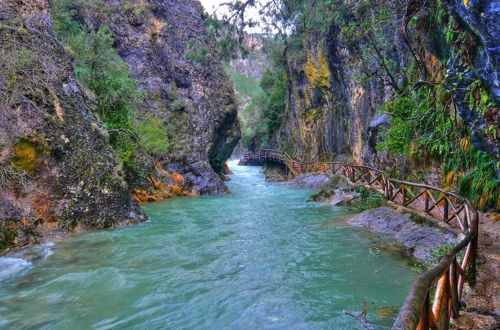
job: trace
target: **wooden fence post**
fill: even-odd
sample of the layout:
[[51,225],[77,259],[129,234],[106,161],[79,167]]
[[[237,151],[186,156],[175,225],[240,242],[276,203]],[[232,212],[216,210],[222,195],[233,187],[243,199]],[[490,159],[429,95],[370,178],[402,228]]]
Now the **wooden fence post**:
[[384,187],[385,192],[385,196],[387,200],[390,200],[391,195],[390,197],[389,186],[390,186],[388,178],[387,178],[384,173],[383,177]]
[[406,196],[406,188],[404,184],[401,185],[402,201],[402,205],[405,206]]
[[[470,269],[470,274],[469,284],[474,285],[476,281],[477,271],[476,265],[478,248],[478,236],[477,234],[473,240],[472,240],[471,244]],[[467,268],[463,270],[467,272]]]
[[443,201],[444,201],[443,210],[443,221],[448,222],[449,206],[447,197],[445,194]]
[[423,305],[423,309],[420,314],[420,319],[418,324],[417,327],[418,330],[425,330],[429,329],[430,306],[430,298],[429,300],[430,293],[428,292],[427,291],[426,298]]
[[429,212],[429,201],[430,197],[429,194],[430,194],[428,190],[426,189],[424,193],[424,212],[427,213]]
[[452,263],[451,263],[449,272],[450,272],[449,276],[450,286],[450,306],[451,314],[453,318],[457,318],[459,315],[458,292],[458,288],[457,265],[456,256],[455,256]]

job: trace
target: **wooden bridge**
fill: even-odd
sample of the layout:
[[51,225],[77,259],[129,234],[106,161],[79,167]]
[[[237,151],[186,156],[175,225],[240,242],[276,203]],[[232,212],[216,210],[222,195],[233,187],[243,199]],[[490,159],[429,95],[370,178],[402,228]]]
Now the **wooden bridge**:
[[[389,178],[383,171],[367,166],[345,164],[338,162],[314,162],[302,163],[294,160],[286,153],[270,149],[260,149],[254,153],[246,151],[243,156],[244,161],[249,159],[277,162],[285,165],[294,176],[310,172],[322,172],[328,175],[338,174],[347,177],[353,184],[363,184],[383,194],[387,200],[399,205],[412,209],[436,220],[459,228],[464,236],[458,244],[441,257],[436,265],[416,279],[400,311],[392,329],[448,329],[450,318],[458,318],[464,284],[466,280],[471,286],[475,282],[478,241],[478,230],[479,216],[477,211],[468,199],[437,187]],[[431,293],[435,287],[435,291],[433,299]]]

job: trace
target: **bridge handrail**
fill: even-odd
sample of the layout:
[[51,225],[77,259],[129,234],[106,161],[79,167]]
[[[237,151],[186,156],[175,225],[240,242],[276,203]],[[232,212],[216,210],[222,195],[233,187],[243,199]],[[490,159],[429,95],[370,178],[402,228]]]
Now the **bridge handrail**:
[[[286,153],[271,149],[259,149],[257,153],[245,152],[247,156],[261,159],[280,160],[295,174],[314,170],[326,171],[330,170],[335,174],[340,171],[354,183],[359,182],[364,183],[383,193],[388,200],[424,213],[447,224],[455,218],[465,237],[445,255],[441,256],[438,263],[415,280],[393,326],[393,329],[412,329],[447,328],[451,317],[456,318],[459,314],[459,306],[465,280],[474,283],[476,272],[479,215],[470,200],[452,192],[430,185],[389,178],[383,171],[369,166],[345,164],[340,162],[298,162]],[[430,296],[431,289],[437,281],[437,285],[432,307]],[[465,253],[459,264],[458,253],[465,248]],[[452,213],[450,217],[450,206]],[[419,205],[418,209],[415,204]]]

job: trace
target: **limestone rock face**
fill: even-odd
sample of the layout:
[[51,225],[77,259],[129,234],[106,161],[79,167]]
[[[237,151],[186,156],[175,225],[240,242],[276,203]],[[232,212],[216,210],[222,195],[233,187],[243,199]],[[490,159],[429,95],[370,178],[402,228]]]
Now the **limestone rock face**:
[[126,223],[144,221],[146,217],[130,196],[119,162],[109,144],[107,134],[102,125],[93,114],[75,77],[71,63],[62,47],[54,37],[48,2],[31,0],[16,1],[4,0],[0,5],[0,249],[37,240],[42,240],[51,232],[55,233],[78,228],[103,228],[122,225]]
[[[380,105],[394,94],[381,82],[357,82],[353,80],[354,76],[360,73],[360,68],[353,64],[356,56],[347,45],[342,44],[337,37],[338,31],[332,28],[325,36],[311,40],[305,60],[289,60],[288,64],[290,81],[287,94],[285,118],[281,127],[271,141],[272,146],[286,151],[303,161],[316,160],[331,160],[338,155],[346,155],[358,163],[366,162],[374,151],[369,147],[370,133],[370,123]],[[394,43],[402,43],[396,35]]]
[[[471,134],[474,145],[479,149],[494,156],[500,161],[500,40],[500,1],[479,0],[475,1],[467,1],[467,6],[463,0],[452,0],[450,4],[451,9],[460,19],[470,32],[475,44],[470,46],[475,53],[473,62],[471,66],[464,65],[463,60],[460,56],[452,56],[447,64],[448,72],[456,87],[453,94],[460,116],[471,128]],[[493,103],[483,113],[471,107],[466,93],[468,85],[479,78],[487,87]],[[484,133],[484,128],[489,125],[496,127],[495,132]],[[498,170],[496,175],[500,176],[500,172]]]
[[199,194],[214,194],[227,192],[227,188],[220,177],[224,162],[229,158],[240,137],[239,125],[236,118],[237,108],[232,88],[220,63],[215,57],[215,42],[208,33],[204,24],[205,15],[201,4],[194,0],[152,0],[147,2],[136,0],[125,1],[115,0],[104,0],[102,10],[94,10],[92,6],[78,8],[78,14],[82,21],[88,20],[96,27],[109,25],[115,39],[116,49],[125,62],[131,66],[131,76],[139,81],[141,89],[147,93],[147,102],[141,110],[140,116],[153,116],[164,120],[165,127],[171,135],[173,149],[168,159],[163,162],[165,169],[182,174],[188,187]]
[[[271,147],[286,151],[300,161],[320,160],[328,161],[340,156],[346,161],[367,164],[383,168],[392,168],[396,162],[401,170],[414,170],[404,158],[388,159],[375,149],[380,139],[379,131],[390,125],[390,118],[381,118],[377,112],[384,103],[392,99],[396,93],[396,85],[400,90],[408,85],[407,76],[398,73],[406,70],[415,59],[405,39],[418,51],[420,61],[425,64],[428,76],[432,77],[446,73],[454,103],[462,120],[471,128],[472,141],[477,148],[499,159],[500,137],[499,82],[500,63],[499,50],[500,19],[499,2],[486,0],[470,1],[455,0],[447,2],[446,13],[459,24],[460,34],[466,41],[454,42],[446,41],[442,34],[446,26],[438,25],[430,13],[436,11],[435,4],[414,3],[422,8],[408,15],[415,23],[408,26],[407,35],[403,31],[399,17],[403,14],[398,6],[387,5],[387,13],[393,23],[386,26],[387,30],[379,50],[382,54],[377,61],[375,54],[363,54],[360,50],[370,48],[370,38],[349,42],[334,24],[325,33],[307,36],[307,42],[300,54],[287,55],[289,81],[284,118],[279,130],[271,139]],[[467,93],[470,83],[479,79],[487,86],[493,103],[482,112],[470,108]],[[394,64],[390,70],[392,77],[383,76],[383,61]],[[412,83],[416,89],[426,79],[421,77]],[[441,184],[440,180],[427,179],[429,183]],[[432,164],[438,172],[441,164]],[[367,72],[371,73],[375,79],[367,78]],[[363,22],[363,16],[355,18]],[[484,130],[488,125],[490,132]]]

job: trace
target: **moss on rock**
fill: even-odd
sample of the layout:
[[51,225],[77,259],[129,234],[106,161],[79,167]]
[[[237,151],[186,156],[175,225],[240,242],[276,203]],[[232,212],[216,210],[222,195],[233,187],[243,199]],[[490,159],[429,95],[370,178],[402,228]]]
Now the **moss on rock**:
[[13,147],[14,155],[12,159],[12,164],[16,166],[31,175],[35,173],[37,169],[41,164],[41,157],[48,153],[48,149],[47,146],[40,142],[35,138],[28,137],[24,137],[17,142]]
[[17,233],[15,230],[7,228],[0,228],[0,252],[7,249],[15,246],[15,239],[17,235]]
[[330,87],[330,72],[328,64],[328,60],[324,50],[323,50],[322,46],[318,46],[316,54],[310,53],[308,55],[306,64],[304,68],[305,73],[312,86],[321,88],[326,89]]

